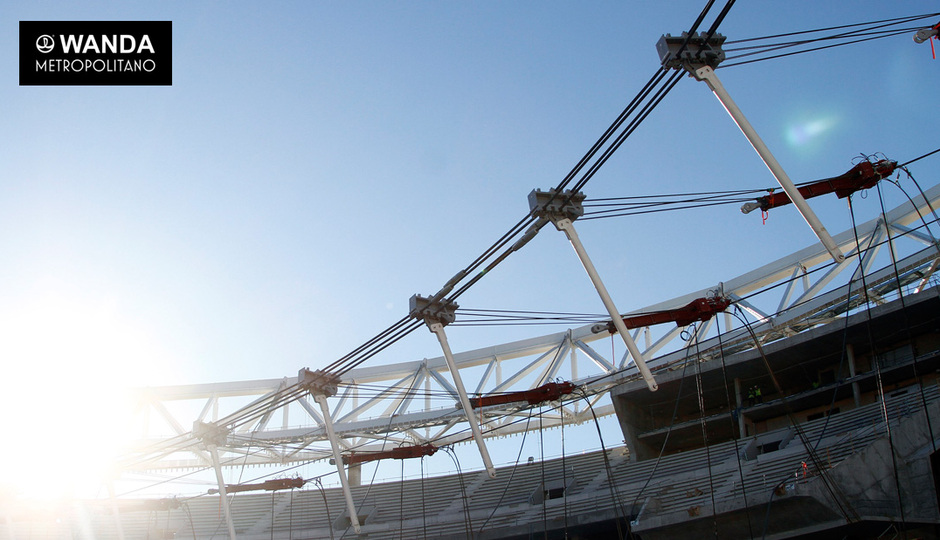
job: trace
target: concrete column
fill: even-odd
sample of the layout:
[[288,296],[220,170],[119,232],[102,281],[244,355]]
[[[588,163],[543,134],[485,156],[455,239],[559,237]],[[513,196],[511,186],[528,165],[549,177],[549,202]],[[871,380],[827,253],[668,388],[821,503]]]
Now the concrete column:
[[740,378],[734,378],[735,400],[738,411],[738,418],[737,418],[739,433],[739,437],[746,437],[745,422],[743,415],[742,386]]
[[347,469],[348,475],[348,480],[351,487],[357,487],[361,486],[361,463],[357,463],[353,465],[349,465]]
[[614,396],[612,399],[626,445],[630,452],[630,461],[639,461],[657,457],[659,449],[655,449],[639,439],[639,434],[648,429],[650,423],[644,411],[632,403],[620,396]]
[[[850,377],[854,378],[856,375],[856,370],[854,348],[852,344],[846,344],[846,353],[848,362]],[[861,406],[860,390],[857,381],[853,381],[852,384],[853,395],[856,408]]]

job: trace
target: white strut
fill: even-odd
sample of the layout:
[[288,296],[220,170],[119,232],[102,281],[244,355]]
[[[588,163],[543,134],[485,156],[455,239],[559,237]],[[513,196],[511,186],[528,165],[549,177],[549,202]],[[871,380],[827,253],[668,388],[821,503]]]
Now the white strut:
[[741,130],[803,217],[830,254],[835,262],[839,263],[844,261],[845,257],[840,250],[824,226],[786,173],[723,86],[712,67],[706,65],[694,70],[694,74],[697,79],[706,83],[716,96]]
[[321,393],[314,393],[313,396],[320,406],[324,421],[324,426],[330,441],[336,467],[341,484],[343,490],[351,525],[357,534],[361,533],[361,528],[358,518],[358,514],[352,497],[350,488],[336,436],[333,425],[327,401],[327,397]]
[[454,381],[461,405],[467,417],[474,440],[477,445],[489,477],[496,478],[496,472],[483,438],[482,433],[455,361],[445,333],[444,326],[441,322],[428,323],[429,330],[436,334],[443,351],[445,359]]
[[658,386],[641,353],[635,342],[630,335],[622,318],[586,251],[575,229],[571,219],[566,218],[553,221],[557,229],[564,232],[572,245],[613,321],[614,325],[631,355],[640,373],[651,391],[656,391]]

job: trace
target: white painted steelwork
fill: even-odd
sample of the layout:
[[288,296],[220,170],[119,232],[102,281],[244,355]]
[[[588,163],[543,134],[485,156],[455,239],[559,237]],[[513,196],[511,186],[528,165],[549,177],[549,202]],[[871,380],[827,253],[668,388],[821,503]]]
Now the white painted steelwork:
[[[226,447],[218,447],[223,465],[284,464],[330,458],[323,417],[305,396],[283,404],[273,400],[289,386],[290,378],[141,389],[138,396],[141,415],[138,427],[151,427],[126,468],[136,470],[204,467],[211,464],[209,457],[182,427],[196,421],[213,421],[253,405],[254,415],[228,435]],[[431,441],[440,446],[469,440],[467,418],[457,403],[458,394],[446,375],[446,359],[436,358],[358,368],[344,374],[337,395],[329,398],[336,432],[344,449],[377,450],[388,444],[421,444]],[[818,243],[734,278],[625,315],[675,308],[720,289],[748,315],[762,342],[772,341],[827,322],[862,304],[855,231],[849,230],[833,237],[838,248],[846,253],[846,261],[834,265],[827,250]],[[453,358],[463,380],[478,394],[530,389],[570,372],[598,416],[613,414],[613,406],[598,403],[612,385],[640,377],[628,354],[618,359],[591,346],[609,334],[592,334],[590,324],[578,328],[455,354]],[[916,209],[908,203],[857,227],[869,298],[878,299],[893,292],[895,277],[893,264],[872,272],[878,245],[894,234],[895,249],[906,246],[907,255],[898,261],[898,271],[914,290],[931,279],[940,256],[935,240],[918,227],[922,216],[929,216],[940,201],[940,185],[925,192],[930,206],[917,196]],[[682,327],[637,329],[651,334],[642,352],[654,373],[684,358]],[[526,423],[513,421],[526,415],[527,404],[518,403],[477,409],[484,421],[483,438],[524,432]],[[574,398],[541,420],[544,429],[592,420],[591,411]],[[754,344],[735,318],[726,314],[721,322],[722,343],[726,352],[752,348]],[[716,354],[718,325],[715,319],[697,329],[701,355]],[[415,400],[417,390],[440,394],[447,403],[428,398]],[[926,246],[917,251],[911,246]]]

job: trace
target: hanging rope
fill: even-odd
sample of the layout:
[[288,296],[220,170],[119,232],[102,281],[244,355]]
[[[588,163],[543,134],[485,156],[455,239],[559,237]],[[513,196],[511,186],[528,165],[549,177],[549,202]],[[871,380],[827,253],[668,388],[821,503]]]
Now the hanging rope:
[[568,539],[568,495],[567,468],[565,458],[564,407],[562,405],[559,409],[561,426],[561,455],[562,471],[564,503],[564,538]]
[[334,538],[332,519],[330,514],[329,503],[327,499],[326,494],[321,481],[320,478],[315,478],[314,480],[319,490],[322,497],[326,513],[327,519],[327,527],[329,531],[331,540],[335,539]]
[[[799,437],[815,469],[819,474],[828,493],[848,523],[856,522],[861,519],[829,476],[828,472],[822,465],[817,454],[809,442],[804,430],[793,414],[788,400],[764,352],[760,342],[739,306],[735,304],[734,315],[748,331],[762,360],[775,389],[783,405],[785,413],[792,427]],[[769,523],[769,514],[774,495],[773,491],[767,504],[767,511],[765,517],[763,536],[766,536]],[[782,486],[787,479],[783,479],[776,487]]]
[[446,453],[451,456],[456,468],[461,491],[461,496],[463,503],[465,519],[465,530],[468,538],[472,538],[472,530],[473,530],[466,489],[463,476],[456,453],[449,447],[443,447]]
[[918,206],[910,195],[897,180],[889,181],[893,184],[903,193],[917,213],[922,225],[928,236],[929,236],[940,253],[940,244],[931,229],[929,225],[938,223],[940,218],[927,197],[923,190],[907,168],[902,169],[918,190],[920,195],[933,217],[932,221],[928,222]]
[[673,413],[657,458],[651,471],[643,485],[637,493],[631,507],[635,509],[639,500],[643,493],[649,485],[658,469],[663,457],[672,431],[673,426],[678,417],[679,405],[685,380],[686,371],[690,361],[690,348],[687,344],[685,360],[682,364],[682,370],[679,379],[679,385],[677,391],[673,409]]
[[697,402],[700,414],[700,422],[704,447],[705,451],[709,486],[709,493],[712,506],[712,512],[713,534],[717,540],[719,536],[718,529],[717,514],[717,510],[715,502],[713,477],[710,456],[710,448],[707,430],[706,413],[704,398],[704,392],[701,371],[701,366],[700,353],[698,343],[698,332],[695,324],[691,324],[688,328],[695,346],[696,354],[695,360],[696,370],[695,383],[696,381]]
[[[937,450],[936,442],[933,432],[929,409],[927,403],[922,377],[918,368],[918,352],[916,349],[916,342],[911,331],[911,322],[908,313],[904,294],[903,293],[901,279],[894,247],[894,243],[889,241],[889,249],[903,314],[905,322],[904,326],[907,330],[907,338],[911,345],[912,353],[912,364],[913,372],[918,389],[921,402],[924,412],[929,436],[933,452]],[[879,183],[878,188],[879,200],[883,216],[886,213],[884,203],[884,199],[880,185]],[[937,246],[937,242],[934,237],[934,244],[940,251],[940,246]],[[923,222],[922,214],[921,218]]]
[[193,518],[187,502],[183,501],[181,505],[187,515],[188,521],[190,525],[193,539],[196,539],[196,535],[195,531]]
[[399,486],[399,539],[404,538],[404,500],[405,460],[401,460],[401,478]]
[[[726,398],[729,408],[729,413],[733,410],[737,413],[729,415],[729,419],[731,423],[731,430],[732,438],[735,443],[735,455],[739,478],[741,485],[744,508],[749,508],[747,496],[747,492],[741,460],[741,452],[737,442],[745,435],[737,429],[739,425],[734,418],[743,414],[740,407],[738,407],[737,398],[733,402],[728,383],[728,377],[724,355],[724,347],[722,341],[722,333],[720,323],[720,318],[716,319],[719,356]],[[753,539],[754,535],[749,511],[744,511],[748,526],[749,538]]]
[[619,491],[616,486],[616,482],[610,464],[608,454],[599,423],[590,400],[585,392],[581,390],[582,397],[585,401],[592,415],[600,444],[608,481],[608,488],[610,492],[612,504],[620,510],[618,518],[615,522],[617,530],[617,538],[624,539],[623,530],[620,521],[622,519],[626,528],[627,536],[632,540],[634,537],[630,520],[628,516],[633,514],[627,514],[623,506]]
[[[840,350],[840,360],[836,372],[837,379],[836,384],[832,391],[832,395],[822,428],[813,446],[814,450],[817,450],[825,436],[831,419],[834,413],[839,390],[842,386],[842,374],[845,360],[847,356],[849,319],[846,315],[844,322],[842,336],[842,342]],[[850,280],[848,286],[847,297],[851,299],[852,286],[855,280]],[[859,257],[859,267],[861,267],[864,256],[860,252]],[[866,253],[871,248],[872,238],[870,238],[869,245],[866,249]]]
[[545,462],[544,447],[542,419],[542,407],[539,405],[539,431],[540,471],[541,509],[543,533],[543,539],[548,540],[547,519],[547,510],[546,506],[547,492],[545,480]]
[[[868,322],[866,326],[872,360],[875,367],[877,388],[890,449],[899,511],[902,524],[906,524],[906,520],[897,464],[897,459],[887,406],[884,393],[881,363],[877,358],[874,339],[872,332],[871,300],[865,303]],[[848,197],[848,202],[854,231],[857,230],[852,197]],[[861,272],[862,287],[867,300],[868,298],[868,290],[865,273]],[[858,244],[857,231],[855,237]]]
[[[832,417],[841,384],[844,363],[847,355],[849,320],[847,315],[844,319],[839,365],[836,372],[837,376],[836,384],[832,391],[832,395],[822,428],[813,446],[814,452],[818,449],[827,432],[828,427]],[[856,232],[856,247],[855,251],[857,255],[858,267],[855,272],[861,277],[864,272],[863,262],[874,246],[875,235],[871,235],[864,250],[862,250]],[[852,299],[852,288],[855,282],[854,272],[847,285],[846,299]],[[863,288],[862,293],[867,300],[867,290]],[[850,309],[847,305],[846,316]],[[862,155],[866,160],[869,156]],[[846,202],[851,206],[850,201]]]
[[514,464],[510,472],[510,475],[498,500],[493,509],[487,518],[477,531],[478,535],[482,534],[486,526],[490,520],[495,514],[497,510],[500,506],[512,483],[514,475],[519,464],[529,429],[530,421],[532,417],[532,411],[530,408],[529,413],[526,419],[526,427],[523,433],[516,459]]
[[427,538],[427,519],[426,503],[425,486],[424,482],[425,478],[424,471],[424,463],[425,459],[423,455],[420,459],[421,486],[422,500],[422,518],[423,538],[426,540]]

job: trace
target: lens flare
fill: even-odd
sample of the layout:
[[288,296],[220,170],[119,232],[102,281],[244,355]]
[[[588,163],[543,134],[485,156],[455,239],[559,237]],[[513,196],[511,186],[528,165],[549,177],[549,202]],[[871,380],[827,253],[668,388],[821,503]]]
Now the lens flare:
[[792,148],[804,147],[818,140],[823,135],[831,130],[836,126],[837,122],[836,118],[832,117],[823,117],[814,119],[796,122],[788,126],[785,133],[787,141]]

